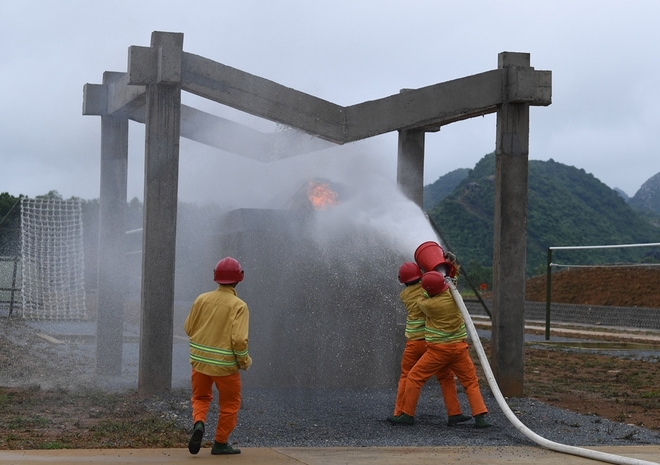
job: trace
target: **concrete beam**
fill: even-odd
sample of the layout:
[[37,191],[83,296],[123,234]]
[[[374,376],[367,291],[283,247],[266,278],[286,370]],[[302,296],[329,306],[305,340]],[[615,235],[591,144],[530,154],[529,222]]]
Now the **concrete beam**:
[[83,86],[83,98],[82,115],[92,115],[99,116],[108,114],[107,109],[107,86],[100,84],[90,84],[88,83]]
[[505,103],[525,103],[532,106],[548,106],[551,104],[552,90],[552,75],[551,71],[534,71],[533,68],[524,69],[508,67],[506,81],[507,83],[503,97]]
[[[129,72],[125,75],[118,73],[118,77],[104,89],[92,84],[85,85],[83,114],[113,114],[119,112],[128,112],[132,119],[139,120],[144,104],[144,84],[173,82],[180,78],[183,90],[268,120],[277,122],[333,143],[342,144],[397,130],[419,129],[433,131],[446,124],[495,112],[502,103],[524,103],[543,106],[551,104],[551,71],[535,71],[532,67],[510,66],[426,87],[347,107],[343,107],[205,58],[181,51],[180,65],[173,56],[162,48],[131,46],[129,50]],[[186,111],[186,115],[193,115],[197,124],[207,127],[227,128],[241,136],[223,141],[221,136],[213,136],[200,131],[188,131],[183,120],[182,136],[234,153],[265,161],[282,158],[287,154],[264,155],[262,148],[281,141],[277,136],[263,136],[250,129],[207,114]],[[329,146],[307,142],[297,144],[293,154],[304,153]],[[503,52],[502,56],[523,56],[529,59],[529,54]],[[176,34],[157,33],[171,41]],[[250,140],[253,148],[245,148],[245,140]],[[306,140],[298,133],[295,138],[299,142]],[[249,132],[254,138],[242,139]]]
[[191,93],[265,119],[300,129],[308,133],[336,143],[343,143],[345,121],[344,108],[329,102],[268,80],[213,61],[196,55],[183,52],[183,64],[182,89]]
[[83,115],[113,115],[117,116],[128,115],[143,108],[145,104],[145,87],[129,85],[129,78],[127,73],[113,72],[104,72],[104,84],[100,85],[94,84],[85,84],[83,88]]
[[[201,143],[215,148],[262,162],[268,162],[325,149],[337,145],[293,128],[281,132],[265,133],[233,121],[207,113],[189,106],[181,105],[181,137]],[[140,123],[145,123],[145,109],[143,107],[131,113],[130,119]]]
[[502,95],[503,70],[495,70],[418,89],[412,89],[405,92],[380,99],[361,103],[346,108],[347,122],[345,142],[358,140],[401,129],[422,129],[436,127],[469,118],[495,112],[503,100]]
[[128,115],[139,108],[144,108],[146,100],[146,86],[136,86],[128,84],[129,78],[127,73],[120,73],[121,75],[116,81],[109,85],[108,90],[108,110],[109,114],[115,114],[119,113]]

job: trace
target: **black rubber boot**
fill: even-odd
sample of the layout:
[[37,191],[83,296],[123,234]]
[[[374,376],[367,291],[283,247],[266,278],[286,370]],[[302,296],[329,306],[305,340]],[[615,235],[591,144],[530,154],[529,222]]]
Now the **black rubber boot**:
[[401,415],[390,417],[386,420],[391,423],[396,424],[409,425],[413,425],[414,423],[414,417],[403,413]]
[[460,423],[468,421],[472,418],[471,417],[463,414],[461,412],[461,414],[449,416],[447,425],[450,426],[454,426]]
[[219,443],[214,441],[211,452],[211,454],[216,455],[239,454],[242,452],[237,448],[233,448],[230,444],[226,443]]
[[197,454],[200,450],[203,437],[204,433],[204,423],[201,421],[197,421],[194,426],[192,434],[189,442],[188,449],[191,454]]
[[475,428],[479,428],[478,429],[491,427],[492,425],[485,420],[482,414],[479,414],[474,416],[475,422]]

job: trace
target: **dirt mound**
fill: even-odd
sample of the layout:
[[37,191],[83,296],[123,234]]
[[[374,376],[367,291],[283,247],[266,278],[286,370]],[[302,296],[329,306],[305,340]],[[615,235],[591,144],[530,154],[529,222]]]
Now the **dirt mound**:
[[[618,267],[614,268],[570,268],[552,273],[552,302],[591,305],[660,308],[660,267]],[[546,275],[541,275],[528,280],[526,284],[526,300],[546,302]]]

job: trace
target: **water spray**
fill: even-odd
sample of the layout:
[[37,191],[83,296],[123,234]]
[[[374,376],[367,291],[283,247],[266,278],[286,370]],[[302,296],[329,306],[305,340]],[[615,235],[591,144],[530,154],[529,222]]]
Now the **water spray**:
[[[488,307],[481,297],[480,293],[473,284],[469,277],[466,269],[462,263],[461,268],[463,276],[475,295],[478,300],[484,309],[489,318],[492,320],[492,315]],[[448,243],[441,233],[438,227],[434,221],[428,213],[424,213],[424,215],[427,220],[436,234],[446,247],[448,252],[451,252],[451,248],[450,248]]]
[[509,407],[500,391],[492,371],[475,327],[461,296],[453,282],[448,278],[447,280],[453,297],[459,307],[465,321],[466,327],[476,349],[484,373],[492,392],[496,399],[499,406],[507,418],[517,430],[540,446],[559,452],[615,464],[630,465],[660,465],[658,463],[616,455],[584,448],[562,444],[546,439],[530,430],[518,419]]

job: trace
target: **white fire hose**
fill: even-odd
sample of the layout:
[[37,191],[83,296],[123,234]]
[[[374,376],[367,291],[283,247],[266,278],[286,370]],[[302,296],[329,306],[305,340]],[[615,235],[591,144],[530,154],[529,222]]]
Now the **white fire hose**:
[[489,385],[500,407],[508,419],[518,431],[539,445],[555,451],[585,457],[591,459],[617,464],[632,465],[660,465],[659,463],[641,460],[563,444],[548,440],[538,435],[525,426],[515,415],[511,410],[505,400],[497,384],[482,346],[476,329],[460,294],[451,280],[447,280],[449,284],[452,295],[459,307],[464,319],[469,334],[478,354],[480,362]]

